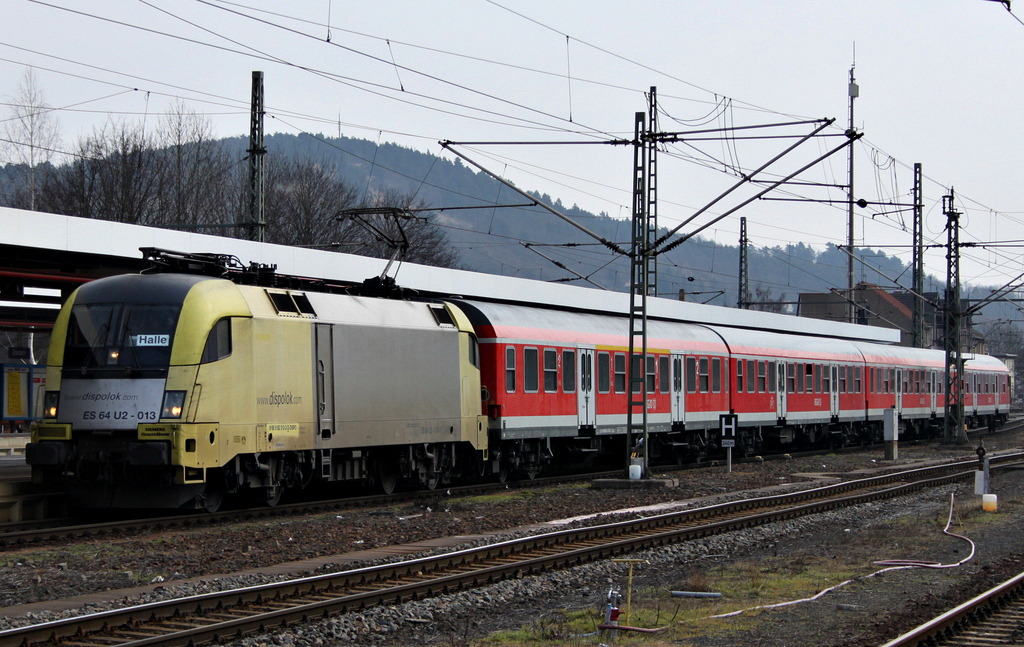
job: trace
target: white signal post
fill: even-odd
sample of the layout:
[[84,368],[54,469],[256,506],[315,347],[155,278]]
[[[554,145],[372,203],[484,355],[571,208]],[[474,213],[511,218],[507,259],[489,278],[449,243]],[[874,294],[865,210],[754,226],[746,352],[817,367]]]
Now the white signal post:
[[732,469],[732,450],[735,446],[737,433],[738,421],[738,416],[735,414],[720,414],[720,428],[721,446],[727,450],[727,472],[731,473]]

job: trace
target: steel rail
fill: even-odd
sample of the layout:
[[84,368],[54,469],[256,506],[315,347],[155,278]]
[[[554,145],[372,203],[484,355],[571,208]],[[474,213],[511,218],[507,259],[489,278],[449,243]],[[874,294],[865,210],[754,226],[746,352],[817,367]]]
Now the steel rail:
[[[974,470],[963,471],[966,461],[960,461],[773,496],[729,502],[699,509],[672,512],[641,519],[562,531],[390,564],[125,608],[0,632],[0,647],[55,643],[73,638],[76,645],[109,644],[111,640],[123,645],[192,645],[233,638],[245,634],[383,604],[392,604],[494,583],[504,579],[568,567],[705,536],[905,494],[918,489],[949,483],[970,476]],[[1024,461],[1024,454],[1009,454],[994,458],[1003,466]],[[860,494],[848,493],[868,489]]]
[[[915,647],[921,645],[972,645],[971,638],[978,638],[977,644],[1017,644],[1006,642],[1006,638],[1024,629],[1024,603],[1021,599],[1024,594],[1024,572],[1014,577],[885,644],[881,647]],[[994,624],[1000,625],[995,631],[990,627]],[[998,637],[991,635],[997,632],[1004,635]]]
[[[42,519],[34,521],[0,523],[0,549],[24,545],[72,539],[82,537],[93,537],[138,531],[201,527],[234,521],[331,511],[341,507],[364,507],[376,505],[392,505],[400,502],[435,499],[442,494],[437,490],[419,490],[388,495],[375,494],[316,501],[290,503],[273,507],[263,507],[235,510],[227,510],[211,514],[194,512],[139,519],[124,519],[84,524],[67,525],[71,519]],[[503,483],[483,483],[446,488],[453,496],[491,492],[509,487],[520,488],[598,478],[615,478],[621,476],[620,470],[605,473],[567,474]],[[836,450],[821,450],[764,456],[761,460],[776,460],[784,457],[803,457],[851,450],[849,447]],[[1024,425],[1024,419],[1009,422],[1005,431]],[[700,469],[708,464],[675,466],[679,470]],[[754,458],[744,458],[735,462],[751,462]],[[965,464],[973,459],[964,459]]]

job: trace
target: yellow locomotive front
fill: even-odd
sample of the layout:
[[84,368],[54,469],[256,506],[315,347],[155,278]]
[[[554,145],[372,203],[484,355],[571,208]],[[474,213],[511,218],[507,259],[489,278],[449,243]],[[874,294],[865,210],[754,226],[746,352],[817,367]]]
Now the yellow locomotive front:
[[[54,327],[49,355],[43,420],[35,425],[25,455],[36,481],[66,484],[71,502],[84,507],[216,507],[223,492],[221,469],[226,459],[219,421],[204,422],[188,415],[190,406],[197,406],[201,389],[200,374],[231,355],[231,321],[245,321],[252,316],[237,286],[226,280],[178,274],[112,276],[81,286],[65,304]],[[234,381],[247,379],[235,372]]]

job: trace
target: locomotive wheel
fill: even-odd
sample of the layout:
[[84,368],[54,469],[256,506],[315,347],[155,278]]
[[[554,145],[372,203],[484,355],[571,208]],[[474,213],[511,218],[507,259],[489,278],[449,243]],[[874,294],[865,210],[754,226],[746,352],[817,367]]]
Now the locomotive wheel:
[[435,490],[438,486],[440,482],[440,474],[436,473],[427,478],[424,485],[427,490]]
[[260,489],[264,498],[263,503],[269,507],[274,507],[279,503],[283,494],[285,487],[279,484],[274,485]]
[[215,513],[219,510],[224,500],[225,494],[223,488],[213,488],[208,486],[203,493],[196,497],[197,508],[204,510],[209,513]]

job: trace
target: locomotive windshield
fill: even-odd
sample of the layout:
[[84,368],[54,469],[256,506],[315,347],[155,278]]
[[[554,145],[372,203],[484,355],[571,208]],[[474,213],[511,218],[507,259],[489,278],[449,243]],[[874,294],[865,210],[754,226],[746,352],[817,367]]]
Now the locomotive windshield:
[[64,371],[66,378],[108,372],[151,377],[165,374],[170,361],[173,335],[180,311],[180,305],[123,303],[76,304],[72,309],[65,348]]

